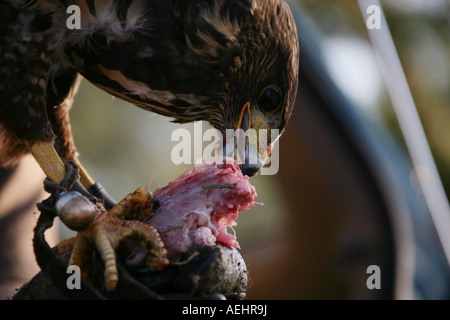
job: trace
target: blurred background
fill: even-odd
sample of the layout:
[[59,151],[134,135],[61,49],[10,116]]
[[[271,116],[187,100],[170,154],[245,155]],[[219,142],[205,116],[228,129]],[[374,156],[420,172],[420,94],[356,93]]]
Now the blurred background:
[[[450,272],[411,164],[410,158],[374,51],[357,1],[309,0],[288,1],[295,13],[301,41],[301,65],[298,97],[292,118],[280,142],[280,167],[277,175],[250,178],[258,193],[257,200],[265,205],[240,213],[236,230],[242,254],[248,265],[251,280],[247,299],[450,299]],[[116,200],[139,187],[145,187],[155,171],[149,190],[164,186],[193,165],[173,165],[170,151],[178,143],[171,141],[171,133],[181,126],[193,132],[193,124],[181,125],[171,123],[169,119],[147,112],[113,97],[84,80],[71,112],[72,126],[81,161],[89,172],[104,186]],[[386,0],[381,3],[447,195],[450,191],[450,3],[446,0]],[[375,264],[381,269],[381,290],[367,289],[367,268]],[[11,271],[1,273],[3,281],[16,277],[18,282],[27,281]],[[62,226],[56,226],[54,232],[65,238],[72,234]],[[39,198],[40,176],[35,179],[35,197]],[[1,225],[5,226],[7,214],[0,214]],[[4,209],[0,204],[0,212],[10,212],[12,208]],[[34,270],[31,263],[27,263],[28,270]],[[31,232],[35,217],[27,230]],[[3,247],[15,245],[5,241]],[[3,270],[12,269],[3,263]],[[202,129],[210,128],[205,122]]]

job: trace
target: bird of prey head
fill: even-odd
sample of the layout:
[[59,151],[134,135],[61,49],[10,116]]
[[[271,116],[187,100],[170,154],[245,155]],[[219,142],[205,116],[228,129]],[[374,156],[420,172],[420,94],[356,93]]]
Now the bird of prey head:
[[282,0],[160,0],[146,1],[140,0],[126,1],[110,0],[98,1],[78,0],[74,2],[81,8],[81,28],[77,30],[65,30],[62,39],[61,63],[70,63],[86,78],[99,87],[140,107],[170,117],[181,123],[205,119],[225,135],[227,129],[255,129],[258,133],[260,129],[267,129],[267,147],[262,151],[257,142],[247,143],[247,153],[258,153],[258,163],[244,163],[240,169],[249,176],[256,174],[269,156],[272,146],[270,129],[277,129],[282,133],[291,114],[297,88],[299,53],[296,26],[288,5]]

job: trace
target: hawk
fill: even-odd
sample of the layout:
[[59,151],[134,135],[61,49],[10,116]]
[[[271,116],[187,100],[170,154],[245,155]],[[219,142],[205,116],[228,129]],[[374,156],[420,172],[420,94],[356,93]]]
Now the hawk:
[[[115,204],[83,168],[78,158],[71,131],[69,111],[81,80],[85,78],[99,88],[144,109],[169,117],[180,123],[205,120],[225,135],[227,129],[269,129],[278,129],[282,134],[291,114],[296,94],[298,81],[299,47],[296,27],[290,8],[283,0],[2,0],[0,11],[0,167],[13,166],[23,155],[31,153],[50,180],[59,184],[66,175],[65,163],[72,160],[79,166],[81,184],[92,193],[104,198],[106,208]],[[262,151],[248,143],[246,153],[256,153],[259,160],[256,164],[247,162],[241,165],[242,172],[250,176],[257,173],[270,154],[273,141],[268,135],[268,148]],[[80,28],[69,28],[67,20],[72,12],[79,13]]]

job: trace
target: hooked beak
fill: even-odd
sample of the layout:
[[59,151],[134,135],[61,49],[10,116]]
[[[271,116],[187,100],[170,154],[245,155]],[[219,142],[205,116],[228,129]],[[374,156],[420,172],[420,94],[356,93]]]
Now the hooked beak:
[[252,125],[251,108],[250,102],[246,102],[241,111],[239,120],[234,132],[233,139],[230,139],[227,134],[226,145],[225,143],[223,155],[232,156],[234,153],[235,149],[237,149],[237,159],[242,173],[250,177],[256,175],[264,165],[270,155],[272,146],[265,136],[266,143],[261,146],[260,143],[259,129],[264,129],[257,125]]

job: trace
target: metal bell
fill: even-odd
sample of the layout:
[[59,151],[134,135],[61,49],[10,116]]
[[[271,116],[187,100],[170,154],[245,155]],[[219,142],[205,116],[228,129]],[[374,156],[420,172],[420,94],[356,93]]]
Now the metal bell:
[[76,191],[62,192],[56,203],[55,207],[58,215],[63,223],[69,228],[75,231],[79,231],[85,229],[94,218],[96,214],[97,208],[85,197]]

